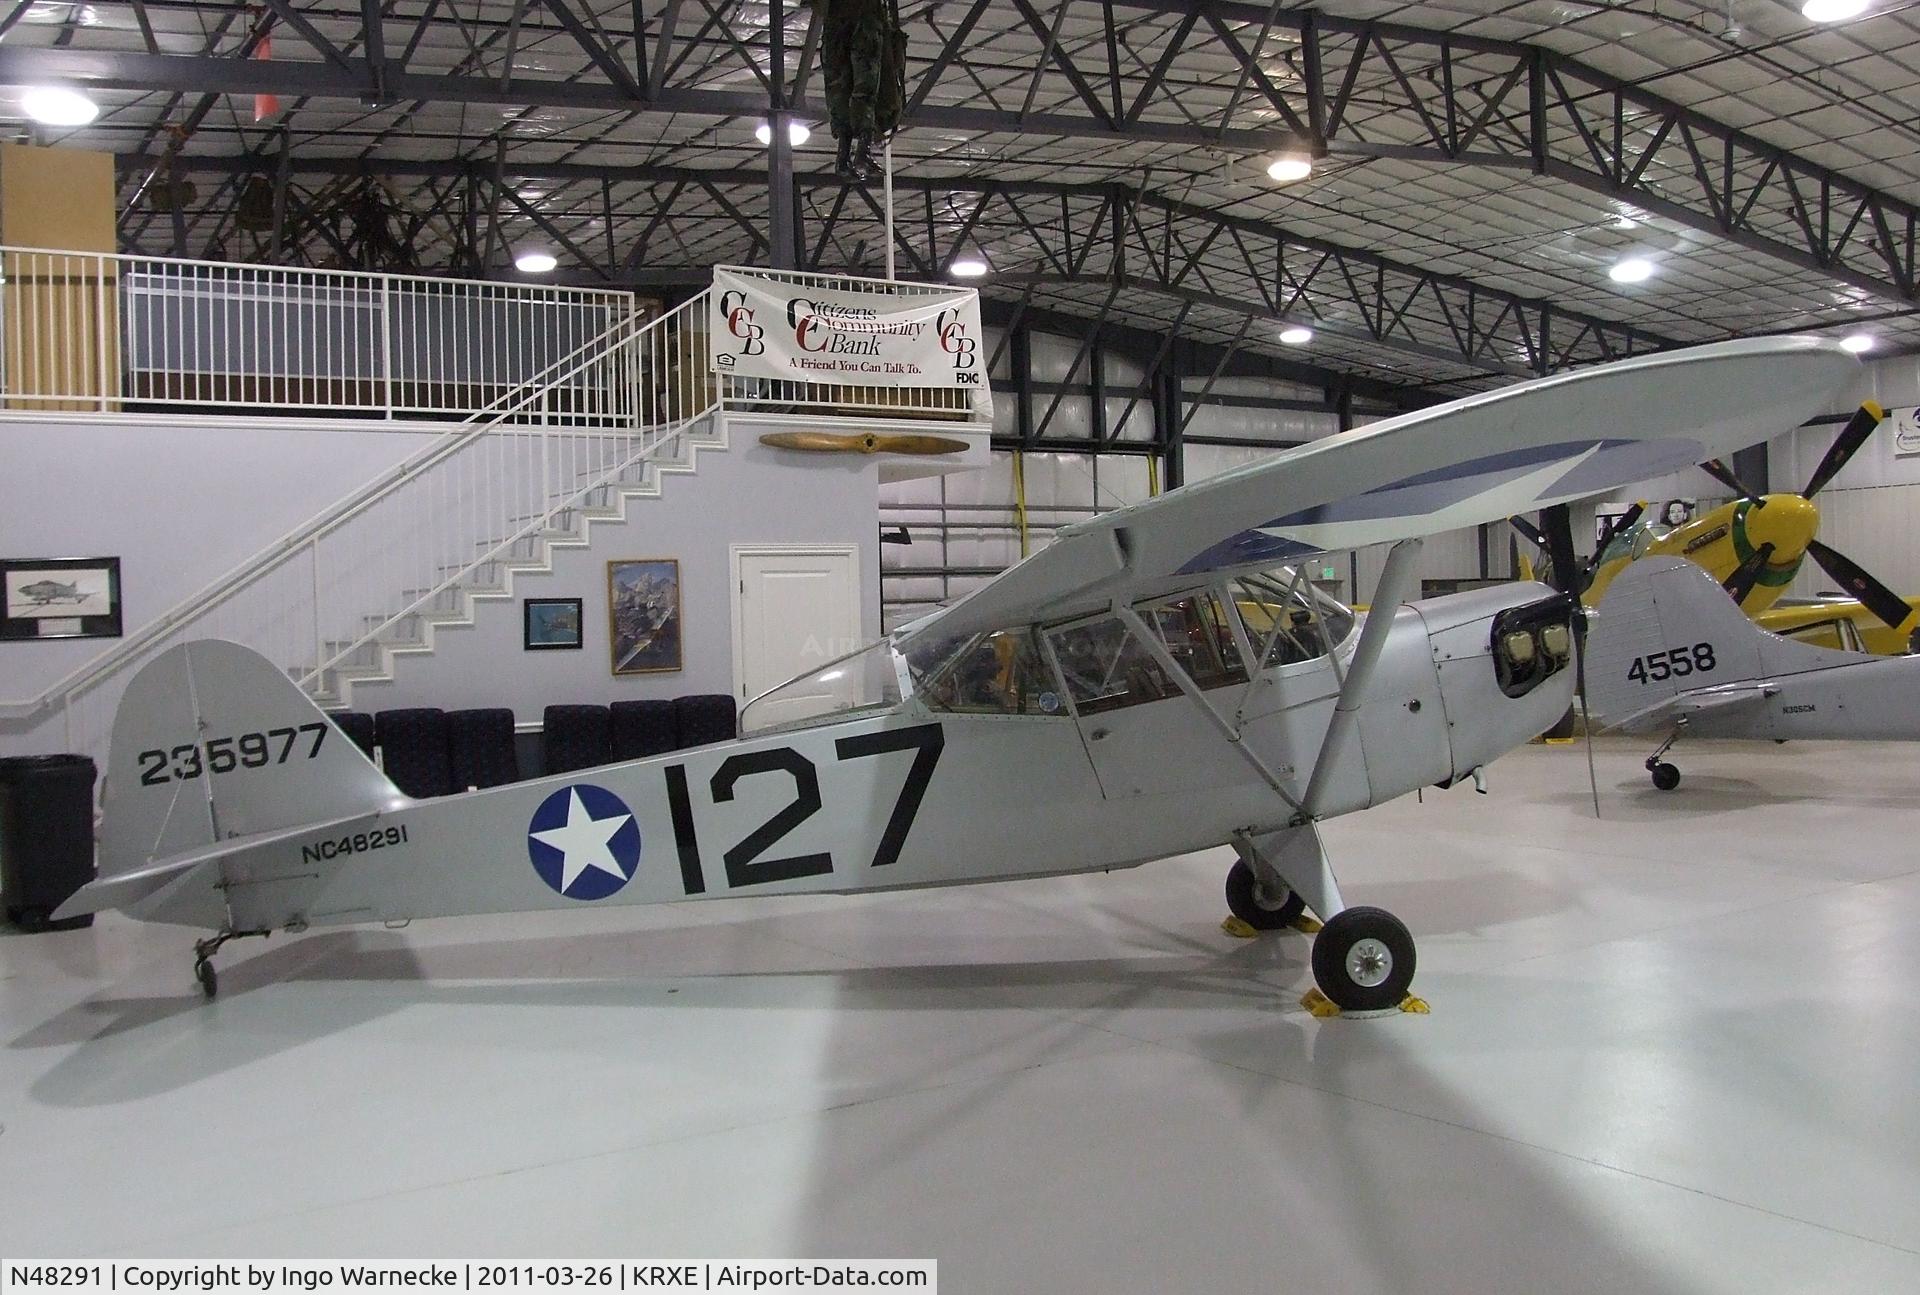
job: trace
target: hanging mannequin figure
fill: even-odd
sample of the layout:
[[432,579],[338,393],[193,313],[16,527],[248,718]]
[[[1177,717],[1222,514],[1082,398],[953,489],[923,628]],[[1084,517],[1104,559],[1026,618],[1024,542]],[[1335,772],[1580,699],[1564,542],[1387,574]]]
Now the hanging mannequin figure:
[[813,0],[820,16],[820,49],[830,124],[837,143],[836,173],[846,180],[870,179],[876,168],[872,150],[898,127],[904,104],[905,36],[892,0]]

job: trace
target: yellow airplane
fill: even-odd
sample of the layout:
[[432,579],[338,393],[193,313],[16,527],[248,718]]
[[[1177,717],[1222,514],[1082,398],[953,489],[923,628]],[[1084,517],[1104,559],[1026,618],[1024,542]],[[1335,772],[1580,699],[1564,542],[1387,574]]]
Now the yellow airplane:
[[[1718,459],[1700,465],[1741,497],[1664,533],[1655,530],[1639,504],[1617,520],[1600,543],[1581,597],[1586,606],[1597,606],[1613,579],[1630,563],[1642,557],[1684,557],[1710,572],[1754,621],[1774,633],[1819,645],[1897,656],[1920,648],[1920,598],[1903,599],[1854,562],[1816,539],[1820,512],[1811,498],[1831,480],[1887,416],[1878,404],[1866,401],[1846,424],[1802,492],[1755,495]],[[1775,606],[1808,556],[1857,600]],[[1543,544],[1536,532],[1528,537]]]

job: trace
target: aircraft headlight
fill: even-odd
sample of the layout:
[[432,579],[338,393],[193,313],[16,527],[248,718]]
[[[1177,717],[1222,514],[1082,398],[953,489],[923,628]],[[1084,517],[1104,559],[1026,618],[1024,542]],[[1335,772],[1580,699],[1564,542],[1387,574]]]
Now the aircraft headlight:
[[1563,660],[1571,654],[1571,634],[1568,625],[1555,623],[1543,627],[1540,632],[1540,643],[1543,650],[1551,657]]
[[1501,646],[1502,653],[1514,666],[1526,666],[1534,660],[1536,649],[1535,639],[1530,632],[1523,630],[1515,630],[1503,636]]

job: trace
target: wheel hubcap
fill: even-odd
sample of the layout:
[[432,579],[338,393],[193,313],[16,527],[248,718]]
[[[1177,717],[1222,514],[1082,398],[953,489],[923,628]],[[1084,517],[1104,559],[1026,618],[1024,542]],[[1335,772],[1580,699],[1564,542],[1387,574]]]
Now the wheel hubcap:
[[1271,887],[1263,883],[1256,882],[1253,892],[1255,903],[1265,910],[1278,911],[1287,903],[1291,896],[1290,889],[1285,886]]
[[1371,988],[1383,983],[1391,974],[1393,962],[1392,954],[1383,942],[1374,938],[1365,938],[1355,942],[1346,956],[1345,965],[1349,978],[1360,987]]

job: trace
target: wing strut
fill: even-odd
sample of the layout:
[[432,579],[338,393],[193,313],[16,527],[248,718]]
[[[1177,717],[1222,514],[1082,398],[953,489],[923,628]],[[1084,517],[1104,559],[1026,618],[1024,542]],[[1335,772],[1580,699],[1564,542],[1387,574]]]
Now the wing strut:
[[1423,544],[1421,538],[1408,538],[1395,543],[1389,552],[1351,662],[1342,684],[1331,721],[1312,770],[1300,812],[1307,821],[1319,818],[1329,781],[1355,730],[1359,709],[1392,626],[1395,612],[1413,590],[1416,563]]
[[1167,675],[1219,731],[1229,744],[1296,813],[1304,813],[1303,803],[1284,785],[1280,774],[1243,742],[1236,726],[1216,708],[1183,667],[1170,653],[1161,637],[1151,629],[1132,607],[1116,599],[1111,609],[1141,642]]

